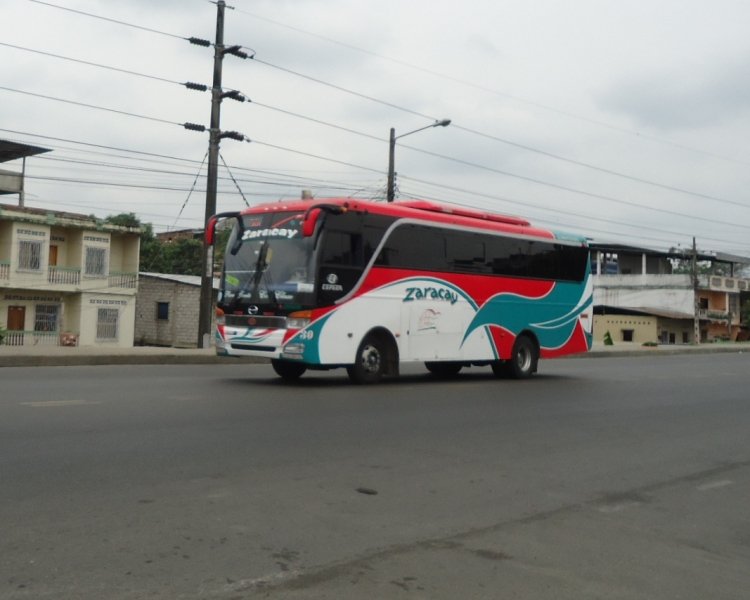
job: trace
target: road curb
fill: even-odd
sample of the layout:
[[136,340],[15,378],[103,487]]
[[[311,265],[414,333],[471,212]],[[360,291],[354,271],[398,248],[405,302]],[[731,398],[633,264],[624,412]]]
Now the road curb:
[[220,364],[224,365],[233,364],[260,364],[267,363],[268,359],[256,358],[230,358],[213,355],[202,356],[198,355],[163,354],[158,355],[148,354],[116,354],[94,355],[89,354],[61,356],[53,355],[0,356],[0,367],[36,367],[81,366],[130,365],[181,365]]

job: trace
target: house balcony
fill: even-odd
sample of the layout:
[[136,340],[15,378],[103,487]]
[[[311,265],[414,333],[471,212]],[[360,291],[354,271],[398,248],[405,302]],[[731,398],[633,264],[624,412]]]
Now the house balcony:
[[54,266],[50,266],[48,269],[48,282],[52,284],[69,285],[76,286],[80,284],[81,272],[81,268],[74,268]]
[[83,292],[92,289],[132,290],[133,292],[137,289],[138,277],[137,272],[114,272],[95,276],[85,275],[80,267],[48,266],[45,277],[43,269],[36,272],[14,272],[10,261],[0,261],[0,286],[21,288],[30,287],[42,290],[45,286],[45,278],[48,290],[72,293]]
[[137,287],[138,277],[138,273],[118,272],[110,272],[108,279],[108,286],[118,288],[134,289]]
[[[50,266],[48,272],[48,282],[53,285],[70,286],[77,288],[84,289],[89,286],[80,284],[82,277],[80,268],[54,266]],[[84,276],[84,281],[106,279],[108,288],[136,289],[138,277],[137,273],[119,272],[110,272],[108,276],[94,277]]]
[[750,290],[750,280],[746,279],[713,275],[699,275],[698,280],[698,285],[699,289],[732,293],[743,292]]

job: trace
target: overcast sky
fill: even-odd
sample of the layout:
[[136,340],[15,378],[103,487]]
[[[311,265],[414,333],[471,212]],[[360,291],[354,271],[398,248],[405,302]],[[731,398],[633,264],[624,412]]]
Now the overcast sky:
[[[657,248],[689,247],[695,235],[700,249],[750,255],[750,37],[750,4],[744,0],[467,0],[461,3],[433,0],[235,0],[225,14],[225,45],[242,45],[256,59],[224,58],[223,88],[241,90],[252,102],[223,101],[221,129],[239,131],[252,142],[222,140],[217,211],[237,210],[245,205],[296,197],[307,187],[318,197],[345,196],[384,199],[390,129],[401,135],[449,117],[450,127],[429,129],[398,139],[396,153],[399,198],[425,198],[523,216],[541,226],[584,234],[599,242],[622,242]],[[212,84],[213,50],[187,43],[188,36],[215,40],[217,6],[207,1],[0,0],[0,138],[40,145],[54,151],[27,160],[27,205],[102,216],[130,211],[159,231],[203,226],[208,134],[184,130],[180,123],[210,124],[210,93],[185,90],[184,81]],[[1,196],[0,202],[16,204],[17,196]],[[20,170],[20,161],[2,167]]]

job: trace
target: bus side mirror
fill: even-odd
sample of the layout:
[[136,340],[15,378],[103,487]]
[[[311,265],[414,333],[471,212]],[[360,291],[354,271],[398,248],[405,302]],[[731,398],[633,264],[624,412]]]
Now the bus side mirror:
[[308,212],[305,216],[302,226],[302,233],[303,237],[311,237],[314,233],[316,224],[321,211],[322,210],[318,208],[314,208]]
[[205,236],[205,241],[207,245],[212,246],[215,241],[215,235],[216,225],[219,219],[215,216],[212,216],[209,220],[206,227]]
[[210,217],[206,225],[204,236],[206,245],[213,245],[215,242],[217,224],[220,220],[228,218],[234,218],[238,220],[240,228],[242,228],[242,220],[240,215],[241,213],[237,211],[218,213]]

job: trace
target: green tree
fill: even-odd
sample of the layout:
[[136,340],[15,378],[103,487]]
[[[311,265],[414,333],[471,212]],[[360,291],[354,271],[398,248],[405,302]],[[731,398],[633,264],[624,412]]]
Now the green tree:
[[113,225],[140,228],[140,270],[146,272],[179,274],[184,275],[200,275],[202,271],[202,241],[193,239],[184,239],[168,242],[162,242],[154,235],[152,223],[142,223],[134,213],[122,213],[106,217],[105,222]]

